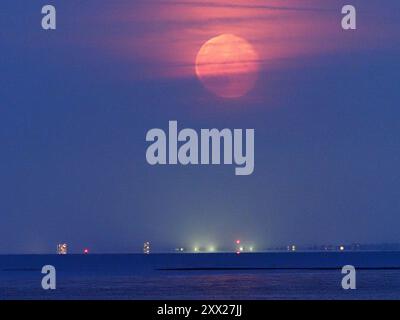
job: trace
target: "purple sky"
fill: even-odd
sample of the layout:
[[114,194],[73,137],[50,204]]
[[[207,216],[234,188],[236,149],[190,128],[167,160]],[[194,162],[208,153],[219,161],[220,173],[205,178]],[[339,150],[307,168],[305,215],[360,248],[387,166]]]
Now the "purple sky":
[[[41,1],[3,0],[0,15],[0,142],[0,253],[29,253],[54,252],[57,242],[68,242],[73,252],[89,246],[92,252],[139,252],[144,241],[151,241],[155,250],[167,250],[177,246],[214,245],[218,248],[228,248],[237,237],[253,243],[260,249],[279,245],[363,242],[372,243],[399,242],[400,206],[399,142],[400,6],[399,1],[351,1],[358,8],[358,30],[345,33],[340,27],[342,1],[267,1],[245,1],[226,6],[223,1],[52,1],[57,9],[57,31],[40,30]],[[150,167],[145,158],[147,130],[158,127],[167,130],[168,120],[178,120],[179,128],[254,128],[256,132],[255,174],[247,177],[235,177],[232,166]],[[203,43],[212,37],[226,32],[238,34],[253,44],[262,59],[262,70],[255,88],[247,96],[234,100],[224,100],[205,90],[194,74],[194,57]]]

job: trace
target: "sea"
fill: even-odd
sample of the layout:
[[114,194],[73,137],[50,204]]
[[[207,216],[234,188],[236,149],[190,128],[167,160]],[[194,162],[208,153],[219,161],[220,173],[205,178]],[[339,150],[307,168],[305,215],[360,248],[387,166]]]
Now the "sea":
[[[125,254],[54,255],[0,255],[0,300],[289,300],[348,300],[385,299],[396,300],[400,298],[400,253],[392,252],[300,253],[276,253],[243,254],[225,253],[203,254]],[[354,265],[356,272],[356,289],[343,290],[342,285],[342,265]],[[56,273],[56,288],[52,290],[43,290],[42,285],[42,268],[47,265],[54,266]]]

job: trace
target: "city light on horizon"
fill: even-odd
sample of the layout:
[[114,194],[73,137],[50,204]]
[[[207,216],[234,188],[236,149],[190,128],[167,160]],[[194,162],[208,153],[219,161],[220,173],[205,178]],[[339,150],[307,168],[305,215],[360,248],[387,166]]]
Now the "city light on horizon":
[[57,254],[62,255],[66,255],[68,252],[68,245],[65,243],[61,243],[63,244],[58,244],[57,247]]
[[144,242],[143,249],[143,253],[146,254],[150,254],[150,242],[146,241],[148,242]]
[[[253,241],[239,240],[241,244],[237,245],[238,240],[234,240],[235,246],[233,247],[225,246],[219,243],[207,243],[203,244],[199,243],[195,245],[189,244],[187,246],[181,245],[170,249],[166,248],[156,251],[156,253],[166,253],[174,251],[176,253],[200,254],[205,253],[244,253],[248,254],[255,253],[261,253],[285,251],[293,252],[316,251],[337,251],[341,252],[346,251],[353,251],[368,250],[369,246],[356,243],[341,245],[334,244],[314,245],[300,245],[292,244],[273,247],[260,246],[260,244],[255,244]],[[67,243],[58,243],[56,254],[63,255],[70,253],[69,246]],[[143,243],[141,252],[145,254],[150,254],[150,242],[147,241]],[[83,254],[88,254],[92,252],[89,247],[83,247],[80,252]],[[129,253],[139,253],[134,250]],[[72,254],[76,253],[76,251],[72,250]],[[101,251],[96,253],[101,254]],[[121,252],[122,255],[125,252]]]

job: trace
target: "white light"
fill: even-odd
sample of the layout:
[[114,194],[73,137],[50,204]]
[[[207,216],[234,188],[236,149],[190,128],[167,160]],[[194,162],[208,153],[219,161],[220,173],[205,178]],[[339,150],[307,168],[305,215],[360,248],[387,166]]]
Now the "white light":
[[242,247],[240,247],[239,250],[242,251],[245,249]]

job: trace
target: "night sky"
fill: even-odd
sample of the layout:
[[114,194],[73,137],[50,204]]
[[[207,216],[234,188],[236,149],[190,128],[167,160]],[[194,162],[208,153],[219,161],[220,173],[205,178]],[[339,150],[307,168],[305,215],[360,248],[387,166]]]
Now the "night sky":
[[[87,246],[94,252],[140,252],[144,241],[151,241],[154,250],[164,251],[175,247],[212,246],[229,249],[238,238],[253,244],[258,249],[284,245],[400,242],[400,4],[398,0],[375,1],[371,0],[330,1],[303,0],[263,1],[192,1],[187,0],[111,1],[100,0],[44,1],[2,0],[0,8],[0,253],[53,253],[58,242],[67,242],[74,253]],[[169,120],[177,120],[179,128],[255,128],[255,172],[249,176],[235,176],[233,166],[150,166],[146,161],[146,132],[153,128],[167,129]],[[262,69],[255,87],[245,96],[235,99],[224,99],[205,89],[194,73],[195,55],[205,41],[222,33],[233,33],[248,40],[258,52]],[[341,9],[348,1],[357,8],[357,31],[344,31],[341,27]],[[41,30],[41,6],[52,3],[57,8],[57,31]]]

